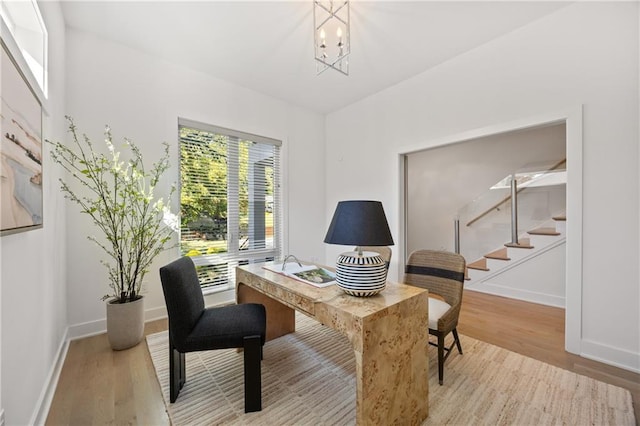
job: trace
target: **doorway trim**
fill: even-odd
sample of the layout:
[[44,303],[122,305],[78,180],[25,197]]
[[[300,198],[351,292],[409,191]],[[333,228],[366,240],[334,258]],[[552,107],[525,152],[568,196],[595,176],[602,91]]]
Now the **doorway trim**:
[[582,343],[582,253],[583,161],[583,105],[573,107],[485,127],[422,142],[397,152],[399,192],[398,215],[399,221],[399,258],[404,266],[407,256],[407,187],[406,189],[407,155],[417,152],[489,136],[554,124],[566,123],[566,153],[567,163],[566,214],[567,218],[566,227],[565,330],[565,350],[580,355]]

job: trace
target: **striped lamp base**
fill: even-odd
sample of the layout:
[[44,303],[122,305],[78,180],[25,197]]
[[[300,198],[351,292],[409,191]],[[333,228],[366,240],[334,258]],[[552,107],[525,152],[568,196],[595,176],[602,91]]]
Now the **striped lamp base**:
[[336,276],[337,286],[342,289],[345,293],[355,296],[364,297],[372,296],[379,293],[384,289],[386,284],[387,270],[386,262],[375,252],[363,252],[360,257],[357,251],[340,254],[337,261],[336,270]]

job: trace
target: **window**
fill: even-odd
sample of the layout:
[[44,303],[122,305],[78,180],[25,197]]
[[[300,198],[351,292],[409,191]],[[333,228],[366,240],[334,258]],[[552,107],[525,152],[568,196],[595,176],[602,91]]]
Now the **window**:
[[180,247],[182,255],[190,255],[196,265],[203,291],[207,292],[232,288],[235,284],[235,266],[262,262],[279,257],[282,244],[280,178],[280,141],[181,119],[179,123],[180,153],[180,181],[181,224]]
[[18,1],[12,2],[4,1],[0,2],[0,15],[16,43],[25,61],[32,73],[45,96],[47,96],[47,52],[48,34],[38,6],[35,0],[28,1]]

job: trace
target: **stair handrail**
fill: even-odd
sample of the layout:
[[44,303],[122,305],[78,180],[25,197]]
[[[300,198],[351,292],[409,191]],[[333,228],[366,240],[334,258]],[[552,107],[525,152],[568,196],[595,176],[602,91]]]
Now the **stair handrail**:
[[[501,200],[496,203],[491,207],[487,209],[482,213],[481,213],[466,223],[466,226],[470,226],[474,223],[482,218],[512,198],[512,194],[509,194]],[[562,164],[566,164],[566,158],[557,163],[547,170],[542,173],[547,173],[559,169]],[[516,190],[516,194],[526,189],[526,187],[522,187]]]

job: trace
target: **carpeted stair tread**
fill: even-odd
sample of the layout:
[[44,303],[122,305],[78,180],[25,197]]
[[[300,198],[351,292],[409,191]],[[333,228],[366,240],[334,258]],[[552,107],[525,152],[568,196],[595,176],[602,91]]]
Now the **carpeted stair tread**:
[[484,255],[485,258],[491,259],[508,261],[512,259],[508,256],[507,248],[505,247]]
[[482,258],[478,260],[471,263],[467,265],[467,268],[485,271],[490,271],[487,267],[487,265],[486,258]]
[[549,227],[542,227],[529,231],[528,230],[528,234],[533,235],[541,235],[556,236],[561,235],[555,228]]
[[566,214],[561,214],[563,215],[553,216],[552,218],[553,220],[558,221],[566,221]]

